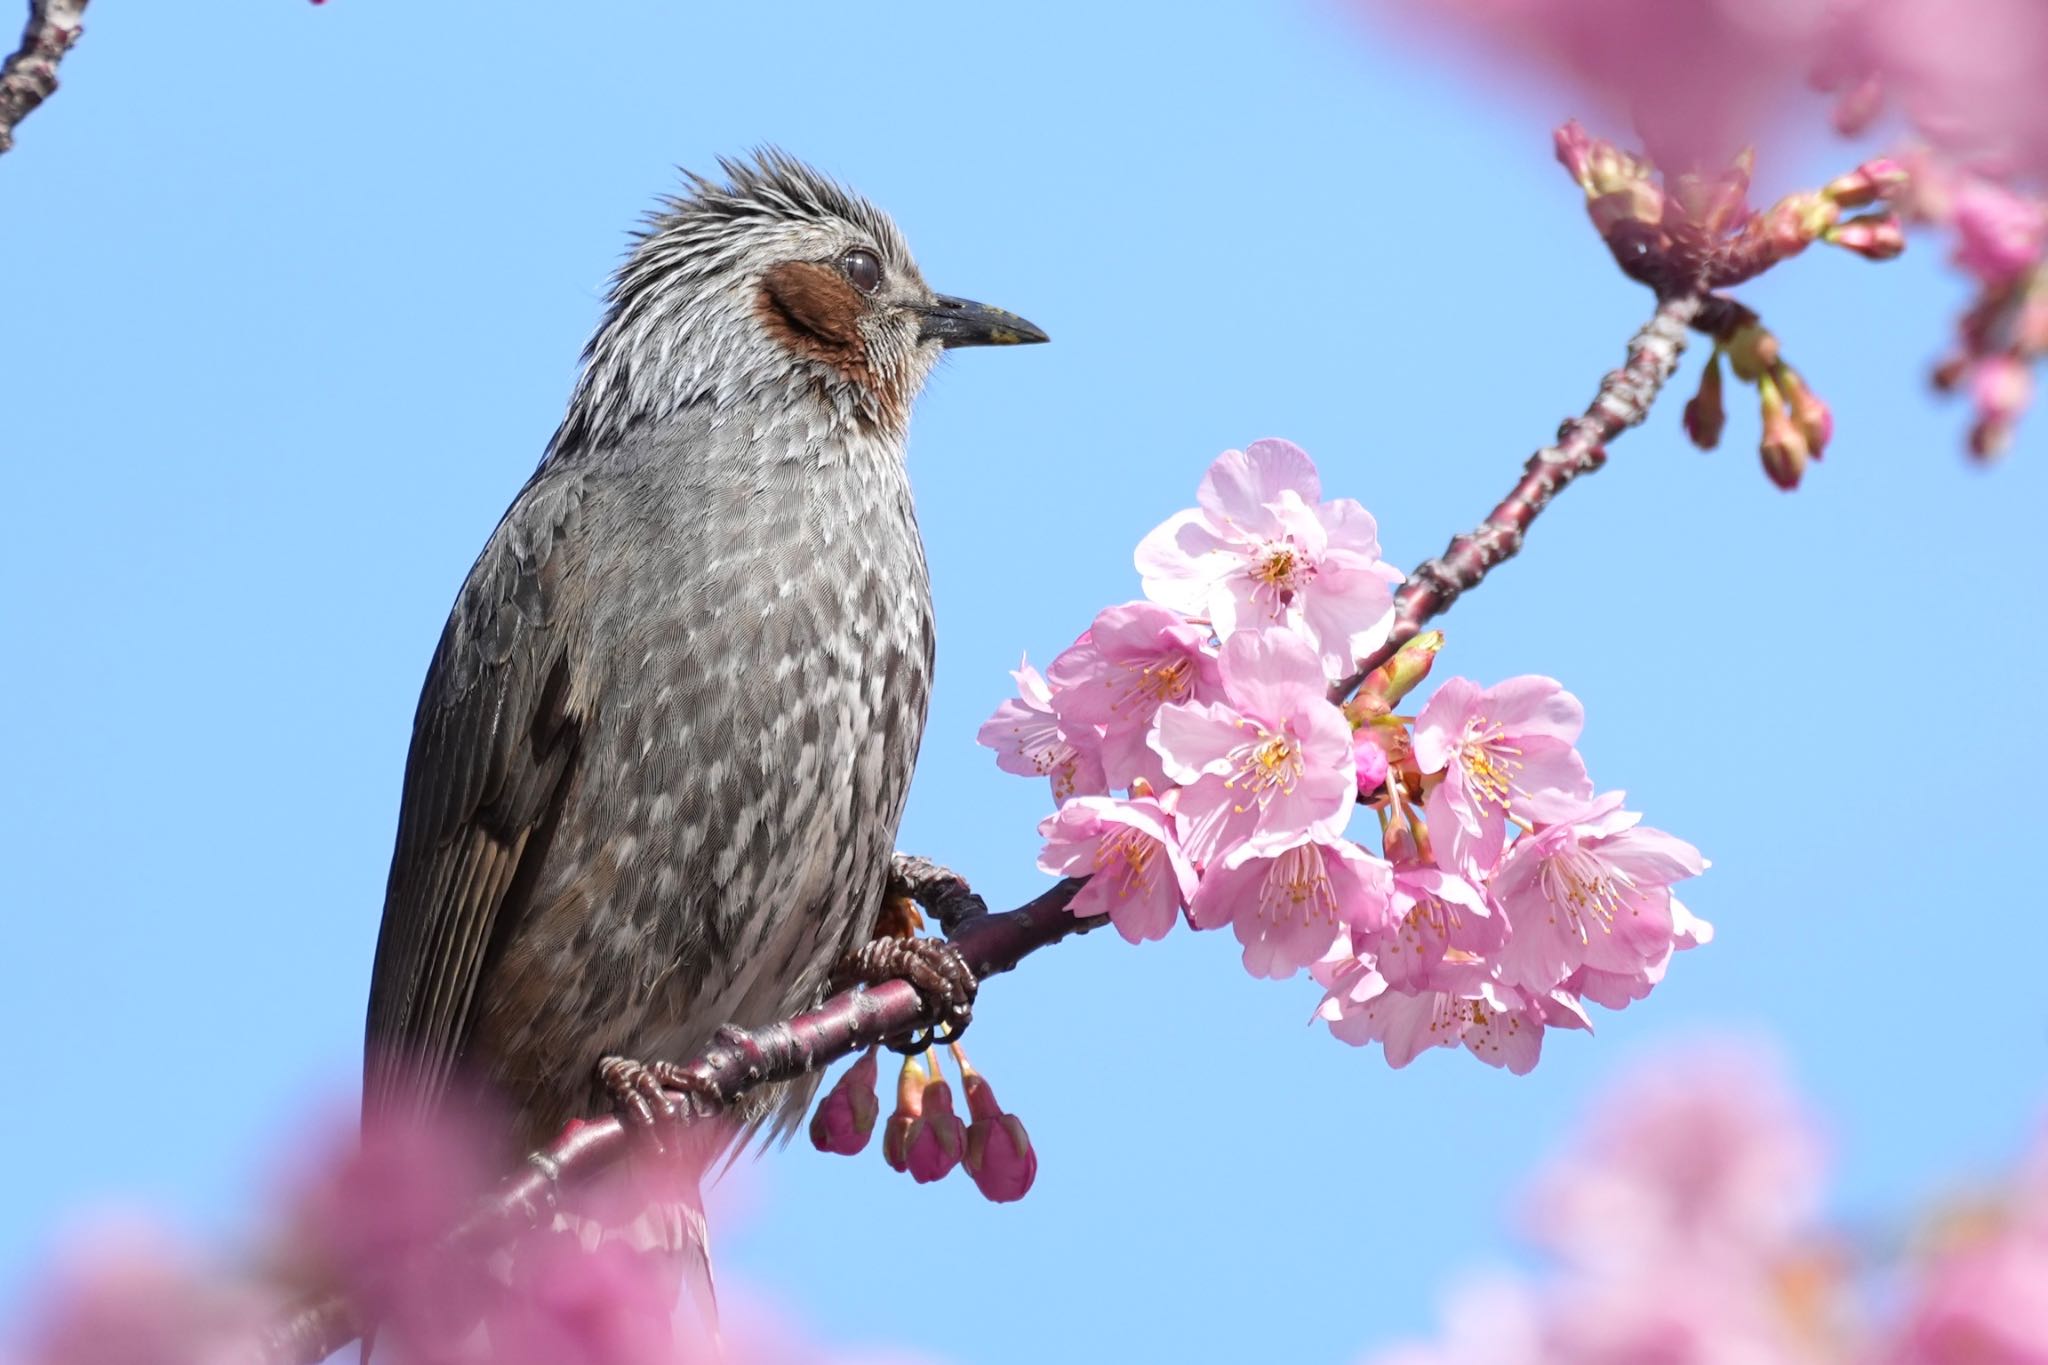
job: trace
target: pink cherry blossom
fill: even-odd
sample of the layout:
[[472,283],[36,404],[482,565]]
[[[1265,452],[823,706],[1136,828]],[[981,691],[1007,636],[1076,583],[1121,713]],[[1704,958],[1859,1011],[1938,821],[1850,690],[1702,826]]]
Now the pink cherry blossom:
[[1171,780],[1184,784],[1177,808],[1186,852],[1198,865],[1276,851],[1307,837],[1331,840],[1341,832],[1355,799],[1355,761],[1350,727],[1342,712],[1327,700],[1323,675],[1314,654],[1302,640],[1284,629],[1236,633],[1221,649],[1220,668],[1227,701],[1175,703],[1160,707],[1150,741]]
[[1391,865],[1347,841],[1306,839],[1277,853],[1209,867],[1190,907],[1190,921],[1200,930],[1232,924],[1243,947],[1245,968],[1256,977],[1282,979],[1323,958],[1344,928],[1373,933],[1385,928],[1393,891]]
[[1047,843],[1037,862],[1042,870],[1059,876],[1089,876],[1089,882],[1069,903],[1070,912],[1081,917],[1108,913],[1118,932],[1130,943],[1165,937],[1196,890],[1196,872],[1175,838],[1172,817],[1157,798],[1076,797],[1038,826]]
[[1206,627],[1194,625],[1181,614],[1151,602],[1134,602],[1108,608],[1099,614],[1084,639],[1055,659],[1046,673],[1061,721],[1069,727],[1093,726],[1102,728],[1101,760],[1109,787],[1124,789],[1140,778],[1158,790],[1168,786],[1159,758],[1146,741],[1151,722],[1161,704],[1219,699],[1223,688]]
[[1026,776],[1048,776],[1056,803],[1078,794],[1099,794],[1108,790],[1102,769],[1099,733],[1089,726],[1064,727],[1055,711],[1051,688],[1026,658],[1013,673],[1020,696],[1004,701],[976,735],[978,743],[995,751],[1000,770]]
[[1390,1066],[1403,1068],[1427,1048],[1464,1046],[1486,1063],[1525,1075],[1539,1060],[1544,1030],[1551,1026],[1590,1028],[1577,1003],[1561,992],[1535,996],[1499,987],[1472,970],[1463,988],[1407,991],[1395,988],[1364,959],[1355,959],[1336,968],[1317,1014],[1328,1022],[1332,1035],[1355,1046],[1379,1041]]
[[1662,981],[1669,964],[1671,953],[1712,941],[1713,925],[1692,915],[1674,896],[1669,906],[1673,927],[1671,947],[1663,956],[1646,960],[1635,970],[1611,971],[1588,966],[1580,966],[1566,978],[1562,988],[1568,993],[1618,1011],[1647,996],[1651,989]]
[[1392,618],[1392,591],[1402,573],[1381,559],[1375,521],[1360,504],[1348,498],[1322,503],[1318,472],[1305,452],[1287,441],[1270,439],[1225,452],[1212,464],[1197,493],[1199,507],[1176,514],[1144,537],[1135,556],[1148,598],[1211,623],[1221,641],[1241,630],[1286,625],[1314,643],[1328,677],[1340,677],[1385,640]]
[[1502,918],[1495,914],[1484,893],[1461,876],[1424,864],[1399,862],[1393,866],[1392,905],[1386,928],[1358,936],[1362,951],[1370,952],[1381,975],[1394,987],[1415,991],[1453,983],[1438,979],[1445,975],[1447,955],[1456,953],[1460,962],[1483,957],[1500,947],[1506,930]]
[[1669,886],[1704,871],[1705,863],[1695,847],[1661,831],[1640,826],[1638,814],[1621,809],[1623,794],[1616,791],[1591,802],[1552,825],[1516,841],[1491,879],[1490,888],[1506,916],[1511,933],[1498,958],[1502,980],[1535,992],[1548,992],[1582,966],[1632,976],[1669,956],[1677,934]]
[[1557,681],[1529,674],[1483,689],[1471,680],[1457,676],[1443,683],[1418,716],[1413,747],[1420,772],[1445,775],[1426,800],[1427,816],[1447,865],[1468,873],[1482,873],[1493,866],[1503,848],[1508,814],[1536,823],[1555,820],[1591,795],[1591,785],[1574,745],[1583,727],[1583,707]]

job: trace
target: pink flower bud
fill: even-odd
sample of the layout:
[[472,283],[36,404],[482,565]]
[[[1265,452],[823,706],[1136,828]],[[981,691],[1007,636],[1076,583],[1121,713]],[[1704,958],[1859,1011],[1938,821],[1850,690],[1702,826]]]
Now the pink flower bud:
[[1810,390],[1798,374],[1788,366],[1781,365],[1774,374],[1783,394],[1791,417],[1804,440],[1813,459],[1820,460],[1832,434],[1832,415],[1829,406]]
[[1779,344],[1775,335],[1756,322],[1749,322],[1736,329],[1723,344],[1722,348],[1736,377],[1744,382],[1757,383],[1764,374],[1779,363]]
[[1036,1155],[1021,1120],[1001,1110],[989,1085],[978,1072],[964,1070],[964,1082],[970,1115],[973,1120],[967,1131],[964,1163],[981,1194],[993,1202],[1012,1202],[1023,1197],[1033,1185],[1037,1168]]
[[1890,197],[1906,187],[1911,178],[1903,163],[1889,157],[1880,157],[1864,163],[1826,185],[1820,193],[1842,208],[1860,208]]
[[1556,158],[1582,187],[1590,190],[1589,164],[1593,153],[1594,141],[1574,118],[1554,130],[1554,145]]
[[1763,417],[1763,435],[1759,450],[1767,474],[1779,488],[1790,491],[1799,485],[1810,453],[1804,437],[1787,409],[1767,392]]
[[1402,645],[1387,662],[1371,672],[1361,683],[1355,710],[1346,708],[1355,725],[1384,716],[1427,678],[1435,658],[1445,644],[1445,636],[1439,629],[1419,633]]
[[884,1128],[883,1155],[888,1165],[899,1171],[907,1170],[908,1137],[923,1114],[923,1100],[929,1077],[915,1057],[907,1057],[900,1071],[896,1105]]
[[1861,216],[1836,224],[1823,235],[1831,243],[1872,260],[1889,260],[1901,254],[1905,247],[1903,228],[1897,216],[1888,213]]
[[1830,120],[1836,132],[1845,137],[1857,137],[1874,122],[1883,108],[1883,88],[1877,75],[1867,75],[1844,89],[1837,99],[1831,112]]
[[1761,214],[1748,231],[1770,240],[1772,256],[1781,259],[1798,254],[1840,220],[1839,207],[1823,193],[1789,194]]
[[1362,797],[1369,797],[1383,786],[1387,779],[1389,768],[1388,756],[1374,735],[1374,726],[1364,726],[1354,733],[1354,763],[1358,793]]
[[954,1112],[949,1084],[942,1080],[934,1080],[924,1089],[923,1114],[915,1120],[905,1134],[903,1145],[905,1168],[918,1183],[928,1183],[943,1178],[960,1163],[966,1144],[965,1128]]
[[1971,452],[1981,460],[2002,454],[2010,441],[2014,427],[2031,400],[2032,379],[2029,369],[2023,361],[2011,355],[1996,355],[1983,358],[1973,368],[1970,375],[1970,392],[1979,417],[1970,434]]
[[877,1092],[878,1068],[875,1051],[871,1048],[843,1074],[815,1111],[809,1127],[810,1139],[818,1150],[844,1155],[855,1155],[867,1145],[879,1113]]
[[2015,421],[2030,402],[2032,385],[2030,373],[2025,363],[2009,354],[1984,357],[1971,372],[1971,395],[1978,412],[1985,417],[2007,422]]
[[1687,402],[1683,411],[1683,423],[1687,436],[1700,450],[1709,451],[1717,446],[1725,425],[1725,413],[1720,358],[1717,350],[1708,360],[1696,395]]
[[1954,225],[1957,233],[1954,263],[1984,283],[1995,285],[2009,282],[2042,261],[2044,243],[2048,243],[2048,210],[2039,202],[1992,182],[1972,179],[1954,196]]
[[959,1161],[965,1146],[964,1128],[953,1110],[949,1085],[929,1073],[914,1058],[907,1058],[899,1077],[897,1105],[884,1129],[883,1156],[892,1168],[910,1173],[920,1184],[943,1178]]

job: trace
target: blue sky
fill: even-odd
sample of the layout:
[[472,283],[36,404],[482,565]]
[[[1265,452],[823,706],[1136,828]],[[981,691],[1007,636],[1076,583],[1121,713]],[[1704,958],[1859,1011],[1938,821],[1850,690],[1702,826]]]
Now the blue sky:
[[[224,1247],[257,1219],[288,1139],[352,1100],[363,1004],[412,708],[441,620],[470,560],[551,432],[627,228],[683,166],[772,141],[848,180],[896,215],[936,287],[1014,308],[1052,333],[1052,346],[953,357],[921,401],[910,454],[939,602],[939,682],[902,844],[958,866],[996,903],[1033,895],[1043,787],[1001,774],[972,738],[1024,649],[1045,660],[1106,604],[1137,593],[1129,554],[1225,446],[1285,434],[1318,456],[1328,492],[1365,501],[1394,562],[1411,565],[1478,518],[1620,353],[1650,301],[1609,266],[1548,146],[1566,96],[1501,100],[1494,81],[1318,6],[617,6],[585,20],[541,4],[240,3],[201,25],[173,6],[96,7],[58,95],[8,154],[4,606],[6,951],[0,954],[0,1168],[16,1173],[0,1231],[0,1296],[13,1297],[62,1231],[91,1210],[138,1205]],[[1428,1324],[1455,1268],[1505,1254],[1503,1200],[1608,1076],[1677,1040],[1730,1033],[1774,1039],[1829,1120],[1842,1164],[1835,1211],[1859,1219],[1998,1168],[2037,1121],[2044,1093],[2038,846],[2042,425],[1988,473],[1960,458],[1964,414],[1929,399],[1922,379],[1964,294],[1927,245],[1888,267],[1820,251],[1743,290],[1838,415],[1835,446],[1798,496],[1778,495],[1755,467],[1755,413],[1737,410],[1723,451],[1702,457],[1678,433],[1680,391],[1538,524],[1525,555],[1447,617],[1446,674],[1552,673],[1585,700],[1592,772],[1716,862],[1687,901],[1722,931],[1647,1002],[1553,1044],[1528,1078],[1436,1053],[1400,1073],[1305,1026],[1314,989],[1246,978],[1225,935],[1133,948],[1105,934],[1059,948],[985,990],[971,1050],[1041,1149],[1039,1188],[1019,1206],[990,1207],[962,1180],[919,1189],[880,1164],[789,1149],[760,1164],[725,1264],[839,1341],[901,1344],[957,1359],[1336,1360]],[[1812,146],[1761,166],[1770,188],[1817,179],[1853,158]]]

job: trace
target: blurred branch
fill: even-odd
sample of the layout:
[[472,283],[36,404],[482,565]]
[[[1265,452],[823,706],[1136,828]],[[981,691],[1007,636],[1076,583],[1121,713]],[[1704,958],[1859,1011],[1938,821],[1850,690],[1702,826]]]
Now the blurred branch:
[[[932,1013],[909,982],[896,980],[860,990],[839,993],[815,1010],[759,1030],[730,1029],[684,1069],[727,1104],[755,1087],[797,1078],[865,1048],[934,1024]],[[936,917],[979,978],[1009,971],[1033,952],[1107,921],[1073,916],[1066,907],[1084,882],[1066,879],[1017,910],[987,914],[964,884],[920,860],[904,859],[896,869],[903,889]],[[509,1179],[450,1236],[455,1245],[485,1250],[552,1215],[562,1182],[588,1177],[625,1157],[633,1138],[617,1115],[575,1125],[547,1149],[529,1155],[525,1170]],[[269,1365],[314,1365],[358,1337],[363,1327],[345,1300],[335,1296],[308,1306],[274,1327],[260,1356]],[[693,1097],[678,1093],[671,1095],[683,1113]]]
[[1350,696],[1371,671],[1387,661],[1431,619],[1447,610],[1462,593],[1478,585],[1492,568],[1519,552],[1527,529],[1553,498],[1576,478],[1601,467],[1607,458],[1605,444],[1643,420],[1684,350],[1687,330],[1714,299],[1691,291],[1661,298],[1654,314],[1631,340],[1624,366],[1605,375],[1586,411],[1564,423],[1557,442],[1538,451],[1526,462],[1521,480],[1477,527],[1453,538],[1444,553],[1417,566],[1394,597],[1395,623],[1387,641],[1331,690],[1338,701]]
[[12,148],[14,127],[58,88],[57,65],[82,33],[82,16],[88,0],[31,0],[28,18],[19,47],[0,67],[0,154]]

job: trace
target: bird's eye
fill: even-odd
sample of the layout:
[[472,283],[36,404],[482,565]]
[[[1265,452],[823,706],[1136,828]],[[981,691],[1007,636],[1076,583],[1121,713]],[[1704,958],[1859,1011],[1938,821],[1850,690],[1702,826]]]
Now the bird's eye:
[[873,294],[880,286],[882,275],[882,266],[875,254],[864,248],[853,248],[842,257],[841,265],[851,283],[863,294]]

